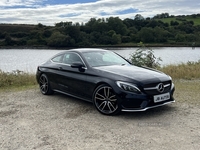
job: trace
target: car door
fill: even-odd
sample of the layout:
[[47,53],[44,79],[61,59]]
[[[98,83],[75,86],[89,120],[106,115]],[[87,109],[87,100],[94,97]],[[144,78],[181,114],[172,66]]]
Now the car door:
[[70,66],[74,63],[80,63],[84,64],[83,60],[81,58],[77,53],[73,52],[69,52],[65,54],[63,58],[63,62],[64,63],[60,64],[59,71],[60,69],[59,78],[60,79],[58,79],[60,87],[62,91],[75,96],[81,97],[85,97],[84,91],[87,87],[87,77],[86,70],[81,70],[78,68],[73,68]]
[[64,55],[62,54],[60,55],[58,55],[51,59],[48,64],[49,64],[47,68],[48,69],[47,73],[51,86],[52,89],[60,90],[59,80],[60,76],[60,74],[62,74],[60,69],[59,68],[62,63]]

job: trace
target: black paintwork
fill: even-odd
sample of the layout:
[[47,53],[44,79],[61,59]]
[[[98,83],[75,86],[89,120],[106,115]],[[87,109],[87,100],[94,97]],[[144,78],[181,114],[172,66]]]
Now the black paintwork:
[[[117,95],[122,106],[122,110],[127,111],[134,111],[147,110],[144,108],[147,108],[158,105],[158,106],[168,102],[174,102],[173,94],[174,92],[174,87],[170,77],[167,75],[161,72],[147,68],[143,68],[132,65],[127,61],[128,65],[114,65],[106,66],[92,67],[86,60],[82,54],[83,52],[92,51],[102,51],[99,49],[75,49],[69,50],[58,54],[54,57],[67,53],[71,52],[76,53],[82,58],[83,63],[75,63],[72,65],[68,65],[61,63],[56,63],[49,60],[45,63],[39,66],[38,67],[36,77],[39,84],[39,78],[41,74],[45,73],[49,79],[51,88],[56,91],[70,95],[88,101],[92,102],[93,93],[95,89],[98,85],[105,84],[111,86]],[[170,92],[170,99],[166,101],[154,104],[153,100],[153,96],[160,93],[156,91],[152,92],[152,94],[144,90],[145,87],[150,87],[156,85],[160,83],[170,83],[170,87],[164,93]],[[133,84],[137,86],[142,92],[139,94],[128,92],[124,90],[117,86],[116,81],[121,81]]]

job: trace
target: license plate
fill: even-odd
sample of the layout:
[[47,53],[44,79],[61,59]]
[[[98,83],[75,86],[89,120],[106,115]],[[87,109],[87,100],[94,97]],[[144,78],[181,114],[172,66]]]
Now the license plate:
[[164,101],[170,99],[170,94],[168,93],[163,94],[154,96],[154,101],[155,103]]

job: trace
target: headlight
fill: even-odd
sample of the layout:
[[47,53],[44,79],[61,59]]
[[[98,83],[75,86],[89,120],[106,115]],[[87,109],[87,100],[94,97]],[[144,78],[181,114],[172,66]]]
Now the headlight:
[[119,87],[124,90],[130,92],[140,94],[141,92],[139,88],[132,84],[124,82],[118,81],[116,82]]

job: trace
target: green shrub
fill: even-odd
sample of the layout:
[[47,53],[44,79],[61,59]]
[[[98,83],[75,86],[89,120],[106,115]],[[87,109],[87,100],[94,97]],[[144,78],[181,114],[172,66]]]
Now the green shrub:
[[131,55],[129,59],[130,62],[134,65],[142,67],[143,66],[153,68],[158,68],[160,67],[160,63],[158,62],[162,61],[160,57],[158,58],[155,57],[154,52],[151,48],[144,47],[146,46],[141,42],[139,44],[140,48],[139,48],[132,54]]

